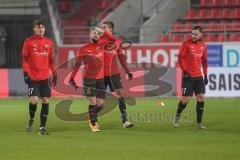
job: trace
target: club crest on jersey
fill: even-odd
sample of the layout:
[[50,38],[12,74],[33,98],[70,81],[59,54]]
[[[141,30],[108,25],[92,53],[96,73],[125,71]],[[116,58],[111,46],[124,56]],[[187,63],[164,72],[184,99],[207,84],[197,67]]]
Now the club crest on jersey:
[[204,51],[204,47],[200,47],[200,52],[199,56],[201,57],[202,56]]
[[100,47],[96,47],[96,50],[99,51],[100,49]]
[[97,54],[94,56],[99,58],[102,57],[103,53],[101,52]]
[[44,46],[45,49],[48,49],[49,47],[48,43],[47,45],[46,43]]

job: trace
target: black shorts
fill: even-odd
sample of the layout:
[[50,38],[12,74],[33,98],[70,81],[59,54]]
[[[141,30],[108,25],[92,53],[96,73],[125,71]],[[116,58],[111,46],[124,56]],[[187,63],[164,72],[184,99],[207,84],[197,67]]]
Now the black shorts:
[[49,84],[49,80],[47,79],[45,80],[37,81],[31,80],[28,85],[28,93],[29,97],[34,96],[40,96],[41,98],[46,97],[51,97],[51,89]]
[[111,92],[113,92],[117,89],[122,89],[123,87],[122,88],[121,78],[120,74],[114,74],[116,75],[106,76],[104,77],[105,89],[106,89],[108,85],[109,87]]
[[105,92],[104,79],[96,79],[84,78],[83,82],[85,94],[88,97],[92,97],[96,96],[98,98],[105,99]]
[[183,77],[182,82],[182,96],[192,96],[194,91],[195,96],[196,95],[197,95],[201,93],[205,94],[205,86],[204,82],[203,77],[193,77],[195,78],[184,79]]

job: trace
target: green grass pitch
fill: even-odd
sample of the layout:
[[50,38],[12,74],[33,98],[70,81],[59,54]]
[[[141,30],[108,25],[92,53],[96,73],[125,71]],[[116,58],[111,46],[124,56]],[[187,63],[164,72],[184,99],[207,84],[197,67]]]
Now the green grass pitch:
[[[124,129],[121,125],[118,108],[100,118],[99,122],[102,131],[99,133],[92,133],[89,129],[86,121],[78,122],[67,122],[59,119],[54,112],[55,105],[63,99],[52,99],[48,123],[49,136],[38,136],[40,104],[38,107],[33,133],[26,133],[25,128],[28,118],[28,99],[0,99],[0,160],[91,160],[95,159],[100,160],[238,160],[240,156],[239,147],[240,149],[240,98],[225,99],[221,98],[213,99],[206,99],[205,105],[204,124],[210,128],[207,130],[200,130],[196,129],[196,125],[195,100],[192,100],[184,112],[184,119],[180,124],[179,128],[173,128],[172,123],[172,114],[175,113],[178,99],[174,98],[168,99],[152,98],[150,99],[137,99],[137,106],[128,107],[129,118],[135,123],[134,128]],[[87,102],[85,99],[75,99],[71,111],[74,113],[80,113],[87,110]],[[156,107],[160,99],[165,103],[165,107]]]

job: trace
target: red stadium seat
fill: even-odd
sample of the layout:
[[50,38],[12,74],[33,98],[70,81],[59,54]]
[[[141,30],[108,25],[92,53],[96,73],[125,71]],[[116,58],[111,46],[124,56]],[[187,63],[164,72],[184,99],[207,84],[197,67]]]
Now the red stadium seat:
[[191,19],[196,17],[198,13],[197,10],[194,10],[192,9],[188,11],[186,17],[186,18]]
[[209,22],[205,21],[199,21],[196,23],[195,24],[201,25],[205,25]]
[[225,23],[221,23],[223,22],[215,24],[216,28],[215,32],[216,31],[218,31],[223,32],[225,29]]
[[224,31],[224,24],[219,23],[217,24],[209,24],[207,28],[206,27],[206,31],[210,32],[223,31]]
[[162,34],[160,37],[160,42],[165,43],[169,42],[169,35],[167,34]]
[[215,31],[215,24],[208,24],[208,25],[205,30],[205,31],[210,32]]
[[172,35],[172,42],[182,42],[183,40],[183,36],[181,35]]
[[212,6],[222,6],[223,5],[223,1],[221,0],[212,0]]
[[227,26],[227,30],[230,31],[239,31],[240,29],[240,22],[234,22],[228,25]]
[[[200,6],[203,7],[209,6],[209,3],[211,5],[209,2],[209,0],[201,0],[200,2]],[[210,0],[210,2],[211,2],[211,1]]]
[[228,6],[229,2],[229,0],[224,0],[223,4],[224,6]]
[[233,18],[239,18],[240,16],[240,9],[235,9],[233,14]]
[[222,16],[220,17],[225,18],[232,18],[232,12],[233,14],[232,9],[224,9],[222,13]]
[[220,17],[220,13],[221,13],[219,9],[211,9],[210,12],[210,18],[219,18]]
[[206,42],[216,42],[217,40],[217,38],[215,34],[207,34],[206,37]]
[[210,17],[209,16],[209,10],[207,9],[201,9],[199,12],[199,17],[203,19]]
[[58,7],[60,12],[65,13],[66,13],[70,12],[71,8],[71,4],[69,0],[64,0],[60,1],[60,2]]
[[236,3],[235,5],[237,6],[240,6],[240,0],[236,0],[235,4]]
[[181,29],[179,25],[175,24],[174,24],[172,28],[172,32],[179,32]]
[[102,2],[100,6],[100,7],[101,10],[105,10],[108,6],[109,5],[109,1],[107,0],[102,0]]
[[217,38],[217,41],[220,42],[224,42],[225,40],[225,35],[223,34],[219,34]]
[[191,32],[192,28],[192,25],[190,24],[185,24],[183,27],[182,31],[185,32]]
[[224,0],[224,6],[235,6],[236,4],[236,0]]
[[235,34],[231,34],[228,38],[228,41],[235,42],[239,41],[240,40],[240,36]]
[[185,31],[190,32],[191,32],[191,31],[193,27],[196,23],[197,22],[192,22],[188,21],[185,23],[186,29],[185,27]]

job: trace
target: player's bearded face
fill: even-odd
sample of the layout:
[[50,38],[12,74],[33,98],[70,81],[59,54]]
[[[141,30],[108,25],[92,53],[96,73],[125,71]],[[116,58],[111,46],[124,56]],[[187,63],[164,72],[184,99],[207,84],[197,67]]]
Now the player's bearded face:
[[200,31],[198,30],[193,30],[191,34],[192,35],[192,39],[193,41],[197,41],[200,40],[202,35]]
[[45,32],[45,26],[43,25],[36,25],[33,30],[34,30],[35,35],[43,36]]
[[90,41],[93,42],[97,42],[100,36],[100,33],[98,31],[94,30],[93,29],[90,33]]

